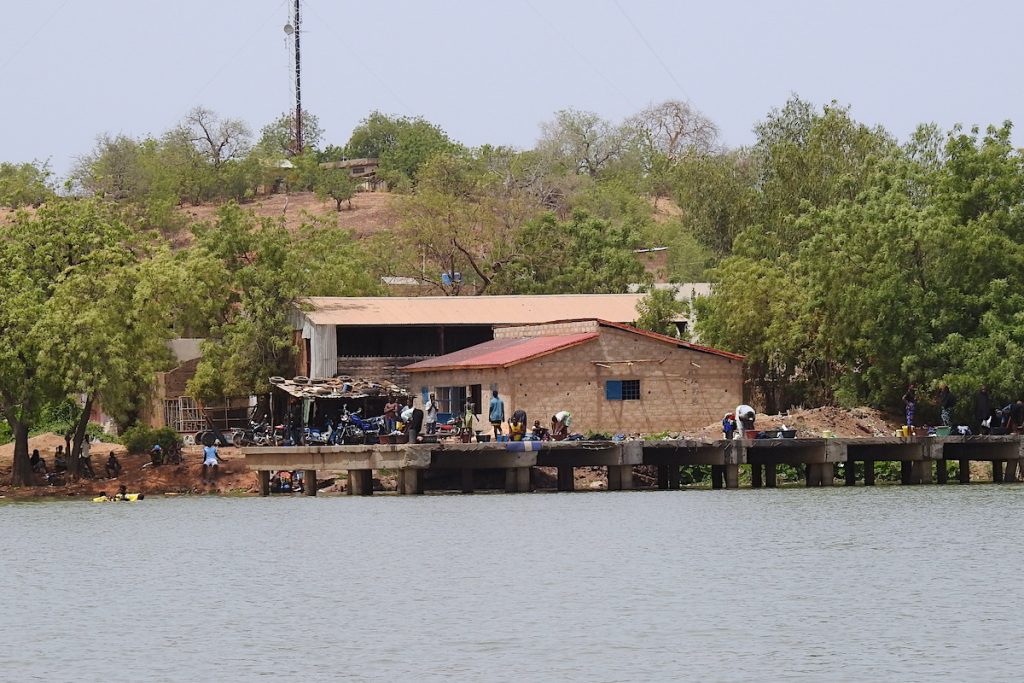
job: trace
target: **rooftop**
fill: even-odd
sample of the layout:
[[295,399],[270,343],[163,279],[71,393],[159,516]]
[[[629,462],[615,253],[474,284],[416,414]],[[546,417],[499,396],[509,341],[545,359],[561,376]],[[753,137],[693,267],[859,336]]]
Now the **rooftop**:
[[320,325],[372,326],[395,325],[499,325],[540,323],[557,320],[590,318],[629,323],[638,318],[637,305],[644,294],[630,294],[509,295],[497,296],[367,297],[310,297],[302,300],[304,314],[310,322]]
[[506,368],[516,364],[588,342],[598,337],[598,333],[583,333],[579,334],[495,339],[466,349],[421,361],[403,368],[407,372],[462,369],[497,368]]

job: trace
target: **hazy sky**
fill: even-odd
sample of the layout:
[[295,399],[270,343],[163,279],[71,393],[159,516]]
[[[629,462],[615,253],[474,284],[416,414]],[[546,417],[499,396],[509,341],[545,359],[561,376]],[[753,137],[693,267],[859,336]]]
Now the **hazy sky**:
[[[303,0],[303,103],[322,120],[328,142],[344,144],[353,126],[371,110],[425,116],[466,144],[490,143],[529,146],[536,140],[539,124],[561,108],[575,107],[617,120],[654,101],[686,97],[719,125],[727,145],[750,143],[752,126],[793,92],[820,105],[833,99],[850,104],[860,121],[882,124],[903,139],[919,122],[982,124],[1021,119],[1024,3],[972,1],[897,2],[893,1],[688,2],[667,0],[395,0],[385,1]],[[66,173],[75,157],[89,151],[98,133],[160,134],[197,104],[248,121],[255,130],[292,106],[291,64],[283,30],[293,0],[7,0],[0,23],[0,160],[50,159],[57,173]]]

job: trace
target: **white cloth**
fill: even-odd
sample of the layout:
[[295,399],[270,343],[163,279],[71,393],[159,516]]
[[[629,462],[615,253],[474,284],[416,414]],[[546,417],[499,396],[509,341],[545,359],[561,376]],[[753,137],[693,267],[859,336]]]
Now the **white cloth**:
[[206,446],[204,449],[204,460],[203,465],[218,465],[218,455],[216,447],[212,446]]

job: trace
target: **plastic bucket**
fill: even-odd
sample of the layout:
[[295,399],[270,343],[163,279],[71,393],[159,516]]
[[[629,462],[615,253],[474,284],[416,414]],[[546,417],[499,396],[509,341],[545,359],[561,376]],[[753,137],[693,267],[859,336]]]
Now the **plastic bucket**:
[[941,426],[935,428],[936,436],[943,437],[950,436],[951,432],[951,426]]
[[901,427],[901,431],[902,435],[904,438],[908,438],[910,435],[910,427],[905,425]]
[[744,438],[749,439],[756,439],[758,435],[759,431],[755,429],[750,430],[744,430]]

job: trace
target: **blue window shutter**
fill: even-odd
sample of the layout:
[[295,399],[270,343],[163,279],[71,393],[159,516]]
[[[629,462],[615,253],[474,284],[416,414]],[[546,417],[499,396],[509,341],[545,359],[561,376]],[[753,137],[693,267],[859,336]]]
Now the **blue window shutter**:
[[619,380],[606,380],[606,400],[622,400],[622,382]]
[[421,387],[421,392],[422,400],[424,405],[426,404],[429,398],[429,392],[428,387]]

